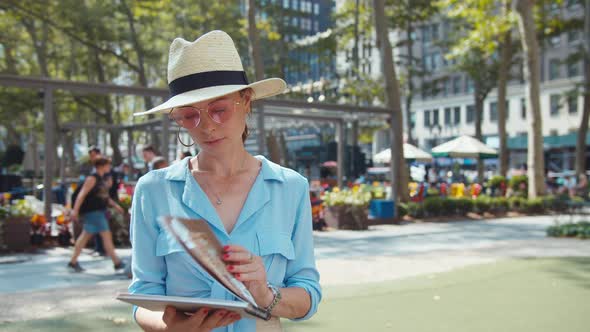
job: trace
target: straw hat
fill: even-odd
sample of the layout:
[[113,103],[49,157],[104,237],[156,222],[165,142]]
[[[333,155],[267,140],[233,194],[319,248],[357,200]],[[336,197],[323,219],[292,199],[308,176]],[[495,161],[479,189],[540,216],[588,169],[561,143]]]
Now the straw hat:
[[168,65],[168,83],[171,97],[165,102],[147,111],[133,114],[142,115],[167,112],[173,108],[208,100],[223,96],[249,87],[254,90],[253,100],[274,96],[284,92],[287,84],[280,78],[271,78],[249,84],[238,53],[233,41],[229,35],[223,31],[215,30],[202,36],[193,42],[189,42],[181,38],[175,38],[170,47]]

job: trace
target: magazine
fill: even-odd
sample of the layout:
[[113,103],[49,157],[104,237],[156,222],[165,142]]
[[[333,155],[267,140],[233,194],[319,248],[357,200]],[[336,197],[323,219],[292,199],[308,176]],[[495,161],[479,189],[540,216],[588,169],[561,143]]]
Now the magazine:
[[[165,231],[171,234],[181,245],[184,249],[198,264],[231,293],[240,300],[232,301],[207,298],[201,299],[184,297],[121,293],[117,296],[119,300],[130,303],[152,310],[162,310],[168,304],[186,312],[195,312],[199,307],[224,308],[234,311],[242,311],[252,316],[266,320],[270,319],[271,315],[257,305],[253,297],[243,283],[235,278],[226,268],[226,264],[221,258],[223,254],[223,247],[210,228],[207,222],[202,219],[187,219],[167,216],[159,218],[159,223]],[[170,303],[164,303],[169,299]]]

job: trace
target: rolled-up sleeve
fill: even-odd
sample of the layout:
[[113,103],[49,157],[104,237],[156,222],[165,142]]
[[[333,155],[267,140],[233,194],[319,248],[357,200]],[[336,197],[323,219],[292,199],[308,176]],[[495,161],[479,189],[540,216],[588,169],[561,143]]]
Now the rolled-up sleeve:
[[[156,245],[159,232],[153,205],[149,201],[146,191],[144,177],[138,183],[135,191],[132,204],[131,215],[130,238],[132,246],[132,263],[133,279],[128,288],[130,293],[158,295],[165,295],[166,264],[163,257],[156,256]],[[135,317],[136,308],[134,307],[133,313]]]
[[307,320],[315,314],[322,296],[321,289],[319,282],[319,273],[316,267],[315,262],[313,239],[312,223],[311,204],[309,196],[309,187],[306,180],[305,180],[304,189],[299,201],[292,238],[295,251],[295,259],[289,261],[287,266],[285,283],[287,287],[300,287],[306,290],[310,296],[311,306],[307,314],[304,316],[293,320],[297,321],[302,320]]

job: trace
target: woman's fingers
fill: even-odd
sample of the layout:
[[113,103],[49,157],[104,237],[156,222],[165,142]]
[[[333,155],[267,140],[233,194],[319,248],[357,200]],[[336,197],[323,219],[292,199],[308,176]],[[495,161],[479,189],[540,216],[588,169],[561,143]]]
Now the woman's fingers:
[[255,255],[249,252],[227,252],[222,255],[224,261],[228,262],[249,263],[250,263],[256,260],[258,256]]
[[256,281],[266,281],[265,275],[260,272],[261,271],[253,271],[255,272],[243,273],[234,273],[234,276],[239,280],[243,282]]
[[234,312],[228,312],[228,314],[226,314],[224,318],[219,321],[217,327],[220,327],[229,325],[241,319],[241,316],[238,314]]
[[201,308],[196,312],[189,318],[190,324],[192,326],[201,326],[206,318],[210,311],[210,309],[208,308]]
[[231,312],[223,309],[219,310],[217,310],[213,312],[207,317],[205,319],[202,323],[201,327],[208,328],[212,329],[218,327],[220,322],[221,322],[225,319],[227,315],[231,314]]
[[176,310],[174,307],[168,306],[167,306],[163,314],[163,316],[162,318],[165,324],[169,326],[171,325],[171,323],[176,319],[174,319],[176,315]]

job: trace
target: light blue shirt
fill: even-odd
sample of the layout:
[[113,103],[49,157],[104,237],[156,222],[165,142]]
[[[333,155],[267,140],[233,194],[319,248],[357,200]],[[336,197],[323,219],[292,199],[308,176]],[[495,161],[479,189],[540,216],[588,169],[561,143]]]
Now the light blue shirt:
[[[207,297],[232,300],[237,299],[204,271],[181,247],[172,237],[161,229],[157,221],[157,217],[168,215],[187,218],[201,218],[206,220],[222,244],[238,244],[263,258],[268,281],[279,287],[300,287],[307,291],[311,300],[311,308],[305,316],[296,320],[309,319],[316,311],[321,298],[321,289],[314,256],[311,211],[308,183],[306,179],[296,172],[273,163],[261,156],[256,156],[262,166],[231,233],[227,233],[214,207],[187,167],[189,157],[166,168],[152,171],[140,178],[135,189],[131,213],[131,230],[133,280],[129,287],[130,293],[196,297]],[[243,318],[230,326],[218,329],[214,331],[255,331],[255,320]]]

